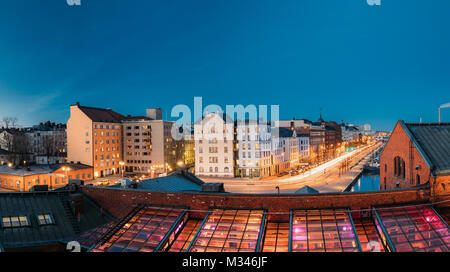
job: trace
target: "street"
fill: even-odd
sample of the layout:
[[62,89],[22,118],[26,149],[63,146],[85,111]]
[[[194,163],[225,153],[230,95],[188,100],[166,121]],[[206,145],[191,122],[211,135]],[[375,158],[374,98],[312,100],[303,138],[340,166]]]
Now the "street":
[[[363,163],[357,162],[367,157],[373,151],[381,146],[381,142],[373,145],[367,146],[347,153],[341,156],[316,167],[300,175],[283,177],[271,180],[228,179],[216,178],[211,178],[199,177],[206,182],[223,182],[226,192],[237,193],[271,194],[279,192],[276,188],[278,186],[281,194],[293,193],[304,186],[307,185],[317,190],[321,193],[338,192],[342,191],[349,185],[362,169]],[[345,163],[347,167],[343,168],[342,165]]]

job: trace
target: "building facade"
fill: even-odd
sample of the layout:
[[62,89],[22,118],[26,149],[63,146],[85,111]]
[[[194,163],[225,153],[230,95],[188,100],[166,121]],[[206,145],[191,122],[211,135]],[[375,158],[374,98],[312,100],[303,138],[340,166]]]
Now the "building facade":
[[236,156],[236,171],[235,175],[238,177],[263,177],[270,176],[271,172],[270,170],[271,156],[271,128],[270,123],[247,120],[245,121],[238,121],[236,124]]
[[234,177],[234,168],[235,164],[234,157],[234,122],[224,113],[219,112],[217,113],[207,113],[199,120],[194,124],[195,158],[195,173],[199,176],[226,177]]
[[93,166],[94,172],[94,177],[103,177],[115,174],[120,171],[120,167],[119,163],[122,159],[122,129],[121,122],[126,117],[109,109],[105,109],[82,106],[78,103],[70,106],[70,116],[67,122],[67,149],[68,153],[67,161],[71,163],[79,163]]
[[125,171],[129,173],[149,174],[154,176],[164,173],[169,173],[175,170],[176,166],[176,152],[177,144],[171,134],[173,122],[164,121],[161,119],[153,119],[162,117],[161,109],[147,109],[147,113],[156,111],[157,113],[152,115],[133,117],[128,117],[122,121],[123,129],[123,141],[124,151]]
[[91,166],[80,164],[52,164],[48,165],[23,167],[17,168],[4,165],[0,165],[0,188],[13,191],[29,191],[34,185],[47,185],[49,189],[61,187],[68,184],[69,180],[91,180],[93,177],[93,169]]
[[450,123],[406,123],[403,121],[398,121],[380,156],[380,189],[386,189],[405,188],[417,186],[422,184],[429,183],[433,196],[437,194],[441,196],[450,195],[450,146],[449,137]]

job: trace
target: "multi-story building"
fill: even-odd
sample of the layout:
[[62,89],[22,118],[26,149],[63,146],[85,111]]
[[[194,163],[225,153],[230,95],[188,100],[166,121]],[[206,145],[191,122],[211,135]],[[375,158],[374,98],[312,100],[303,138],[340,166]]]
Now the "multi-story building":
[[50,164],[61,163],[65,161],[67,154],[67,149],[66,124],[56,124],[49,121],[48,122],[42,123],[34,127],[25,129],[25,134],[28,139],[28,149],[31,156],[32,156],[31,161],[37,164]]
[[342,121],[341,128],[341,133],[342,141],[345,142],[351,142],[358,141],[359,139],[359,131],[358,127],[357,127],[352,124],[344,124]]
[[[189,133],[186,133],[181,139],[176,141],[176,156],[177,166],[189,169],[191,171],[195,170],[195,149],[194,132],[192,126],[188,125],[185,129],[189,129]],[[180,131],[181,133],[184,131]]]
[[195,171],[196,175],[203,176],[232,177],[234,176],[234,123],[232,119],[228,117],[225,113],[218,112],[216,113],[206,113],[201,119],[196,121],[194,125],[195,157]]
[[67,161],[73,163],[78,163],[93,166],[95,177],[101,177],[115,174],[119,172],[120,168],[119,162],[122,160],[122,127],[121,123],[126,117],[110,109],[106,109],[82,106],[78,103],[70,106],[70,116],[67,122]]
[[241,177],[263,177],[270,176],[271,172],[270,170],[271,158],[271,128],[270,123],[264,122],[257,122],[252,120],[236,121],[236,142],[235,146],[237,147],[236,154],[236,171],[235,175]]
[[309,140],[309,136],[307,133],[297,132],[296,131],[299,147],[299,162],[305,163],[309,161],[309,156],[310,152],[309,151],[310,147]]
[[30,161],[32,157],[29,150],[29,146],[30,146],[28,138],[25,134],[23,129],[17,128],[9,128],[5,129],[0,129],[0,149],[6,150],[9,153],[3,155],[7,157],[7,161],[15,165],[23,165]]
[[298,168],[299,160],[299,143],[297,137],[297,133],[293,130],[285,128],[279,128],[279,137],[282,141],[283,151],[283,170],[290,170]]
[[147,109],[147,116],[139,116],[133,117],[129,116],[122,120],[123,130],[123,141],[125,169],[126,172],[135,173],[150,174],[154,176],[165,173],[169,173],[175,170],[177,161],[176,152],[177,144],[172,137],[171,133],[173,122],[165,121],[162,120],[162,111],[159,109]]

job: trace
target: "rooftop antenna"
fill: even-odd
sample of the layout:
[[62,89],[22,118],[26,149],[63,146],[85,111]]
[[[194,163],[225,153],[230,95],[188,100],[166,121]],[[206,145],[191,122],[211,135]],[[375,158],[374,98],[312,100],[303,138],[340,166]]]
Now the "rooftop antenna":
[[438,110],[439,112],[439,123],[441,123],[441,109],[444,108],[450,108],[450,103],[446,103],[446,104],[441,105]]

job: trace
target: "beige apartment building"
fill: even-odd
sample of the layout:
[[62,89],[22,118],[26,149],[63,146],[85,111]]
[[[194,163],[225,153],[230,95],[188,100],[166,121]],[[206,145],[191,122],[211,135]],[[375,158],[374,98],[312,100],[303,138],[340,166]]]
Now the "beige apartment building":
[[148,174],[154,176],[160,174],[173,172],[176,168],[176,150],[177,144],[172,137],[171,132],[174,122],[162,121],[162,111],[158,108],[154,109],[147,109],[147,116],[137,116],[133,117],[129,116],[122,121],[125,170],[128,173]]
[[163,121],[161,109],[147,109],[147,116],[125,116],[111,110],[82,106],[78,103],[70,106],[70,117],[67,123],[67,161],[71,163],[79,163],[94,166],[94,177],[103,177],[124,172],[150,175],[154,176],[165,173],[170,173],[176,169],[176,143],[173,139],[171,133],[173,122]]
[[112,175],[119,172],[120,168],[119,162],[122,160],[122,121],[126,117],[109,109],[106,109],[82,106],[78,103],[70,106],[70,116],[67,122],[67,161],[71,163],[78,163],[93,166],[94,170],[94,177],[102,177]]

